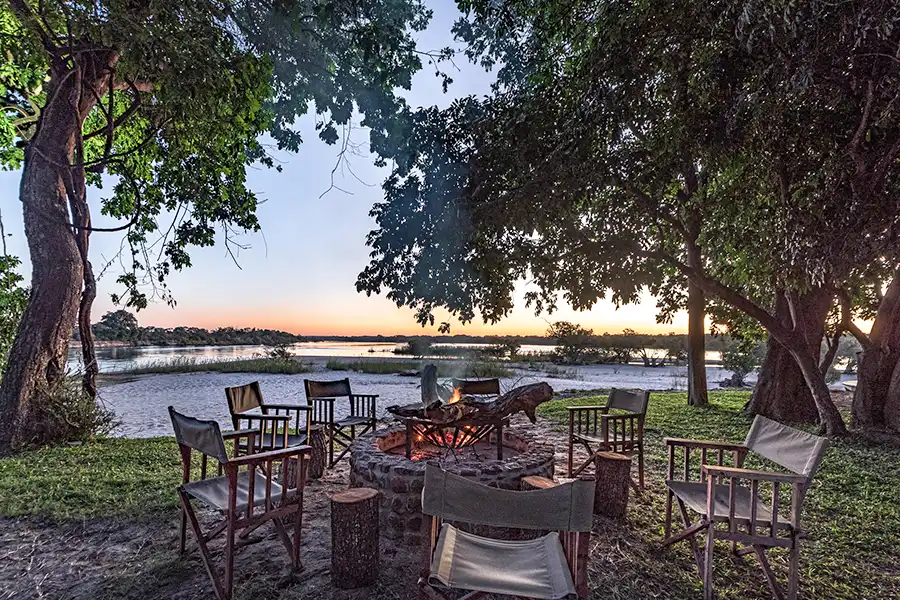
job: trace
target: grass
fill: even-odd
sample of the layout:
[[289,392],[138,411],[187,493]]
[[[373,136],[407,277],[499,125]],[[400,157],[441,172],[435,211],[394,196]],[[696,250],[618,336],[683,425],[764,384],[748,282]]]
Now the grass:
[[[851,437],[834,441],[808,495],[803,515],[809,538],[802,543],[801,597],[831,600],[900,598],[900,446]],[[702,409],[687,407],[685,393],[652,393],[646,428],[648,491],[629,499],[629,514],[624,524],[598,519],[591,550],[590,574],[593,597],[616,600],[700,598],[699,580],[686,543],[661,553],[654,548],[661,542],[665,499],[662,482],[666,459],[662,437],[669,436],[742,441],[751,421],[739,412],[749,394],[743,391],[712,391],[710,407]],[[0,460],[0,517],[36,516],[69,523],[114,517],[134,521],[166,511],[173,515],[176,505],[175,488],[180,479],[180,462],[173,438],[107,439],[79,446],[44,449]],[[754,562],[732,558],[724,544],[716,549],[715,572],[718,596],[722,600],[771,598]],[[603,397],[584,396],[549,402],[538,409],[542,417],[564,423],[568,405],[600,403]],[[785,552],[776,551],[771,558],[777,573],[785,572]]]
[[[900,598],[900,445],[870,442],[855,436],[833,441],[808,493],[803,512],[803,525],[810,535],[801,545],[801,588],[803,598]],[[710,393],[710,407],[696,410],[686,405],[686,393],[652,393],[648,412],[645,443],[650,489],[643,497],[630,499],[627,533],[613,532],[618,550],[615,570],[611,573],[602,569],[592,572],[592,587],[611,590],[605,598],[677,598],[698,597],[699,582],[687,544],[660,555],[652,550],[663,539],[664,496],[662,482],[667,461],[663,436],[742,442],[751,420],[739,412],[750,395],[745,391],[718,391]],[[715,564],[718,598],[771,598],[755,562],[733,559],[724,545],[717,552]],[[539,414],[562,423],[567,420],[566,406],[602,403],[606,399],[595,396],[552,401],[539,408]],[[786,553],[776,550],[773,562],[780,573],[786,568]],[[748,458],[748,467],[765,466]],[[684,567],[674,571],[672,558]]]
[[310,372],[311,366],[294,359],[281,359],[265,357],[222,361],[205,361],[184,357],[179,357],[171,360],[154,362],[144,366],[114,372],[115,375],[160,374],[202,372],[240,373],[297,374]]
[[332,370],[341,370],[354,371],[369,374],[390,374],[410,372],[418,372],[425,362],[431,362],[437,366],[439,377],[485,378],[506,377],[513,375],[513,370],[496,361],[454,361],[450,360],[426,361],[398,360],[355,360],[329,359],[326,363],[326,368]]

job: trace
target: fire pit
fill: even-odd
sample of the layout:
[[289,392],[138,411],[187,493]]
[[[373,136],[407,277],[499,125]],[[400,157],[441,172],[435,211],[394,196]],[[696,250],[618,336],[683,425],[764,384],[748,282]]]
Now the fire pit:
[[446,470],[491,486],[509,489],[519,489],[521,478],[534,475],[552,478],[554,473],[554,449],[552,444],[538,439],[523,425],[509,426],[509,415],[523,410],[534,423],[534,407],[552,397],[552,389],[545,383],[523,386],[510,391],[491,402],[442,393],[436,381],[435,368],[430,365],[423,371],[423,404],[388,408],[401,424],[358,437],[350,446],[350,485],[370,487],[381,490],[380,529],[383,536],[410,544],[421,544],[421,497],[426,463],[436,462]]
[[552,444],[538,439],[522,426],[504,427],[501,437],[504,459],[495,459],[496,441],[483,439],[467,448],[448,453],[445,449],[435,450],[427,443],[413,442],[412,458],[406,458],[407,428],[402,424],[360,436],[350,445],[350,487],[371,487],[381,491],[380,524],[381,535],[408,544],[421,544],[421,496],[426,463],[437,462],[446,470],[492,486],[507,489],[519,489],[521,479],[526,476],[535,475],[552,478],[554,474],[554,449]]

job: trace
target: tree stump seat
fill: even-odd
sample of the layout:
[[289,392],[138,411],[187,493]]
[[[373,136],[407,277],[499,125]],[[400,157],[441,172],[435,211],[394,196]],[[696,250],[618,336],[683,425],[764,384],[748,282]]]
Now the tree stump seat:
[[342,589],[358,588],[376,583],[379,573],[379,493],[376,489],[362,487],[350,489],[331,495],[332,557],[331,579],[334,585]]
[[632,456],[609,452],[598,452],[594,455],[596,490],[594,500],[594,513],[616,519],[624,518],[627,508],[629,489],[632,483],[630,475]]

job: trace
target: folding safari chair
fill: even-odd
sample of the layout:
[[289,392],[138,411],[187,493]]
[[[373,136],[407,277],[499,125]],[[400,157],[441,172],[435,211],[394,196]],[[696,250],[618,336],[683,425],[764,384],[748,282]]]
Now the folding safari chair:
[[[329,459],[329,468],[333,466],[349,452],[350,444],[356,437],[376,428],[377,421],[376,410],[376,401],[379,395],[365,394],[352,394],[349,378],[335,381],[325,381],[303,380],[308,404],[311,410],[311,423],[323,425],[327,432]],[[335,399],[340,397],[347,397],[349,402],[349,413],[347,417],[335,421],[334,412]],[[335,459],[334,454],[335,443],[342,447],[340,454]],[[357,433],[357,427],[362,428]]]
[[[573,598],[588,599],[587,565],[595,486],[592,479],[581,479],[549,488],[523,492],[494,488],[442,470],[437,466],[429,464],[426,469],[422,498],[423,514],[423,539],[427,540],[419,584],[425,596],[432,599],[456,597],[451,590],[471,590],[458,600],[467,600],[493,594],[542,599]],[[528,541],[507,541],[488,538],[463,531],[449,522],[537,530],[551,530],[547,535]]]
[[[270,520],[290,556],[292,566],[299,570],[303,496],[303,490],[310,446],[296,446],[237,457],[227,457],[224,440],[248,438],[250,449],[257,431],[252,429],[222,434],[217,422],[198,420],[178,413],[170,405],[169,413],[181,454],[183,467],[183,484],[178,488],[182,509],[180,535],[180,552],[184,553],[186,545],[186,526],[188,519],[197,539],[202,559],[219,600],[230,600],[232,595],[235,536],[237,532],[250,530]],[[205,534],[191,504],[193,499],[222,514],[222,520]],[[221,579],[217,575],[207,543],[225,531],[224,573]],[[191,467],[192,449],[201,453],[199,480],[191,481]],[[218,462],[217,477],[207,478],[208,462],[210,458]],[[289,534],[282,519],[293,516],[293,535]],[[281,463],[281,481],[277,482],[273,466],[277,461]],[[288,464],[294,460],[297,468],[289,469]]]
[[[668,450],[667,500],[664,547],[685,539],[689,540],[703,583],[705,600],[714,598],[712,568],[714,543],[716,539],[732,541],[732,552],[739,556],[754,553],[775,598],[794,600],[798,597],[799,579],[799,542],[806,535],[800,526],[800,514],[809,485],[823,458],[827,445],[826,439],[787,426],[757,415],[743,444],[666,438]],[[765,554],[769,548],[789,548],[788,584],[786,593],[777,580]],[[751,451],[787,469],[789,473],[741,469],[746,455]],[[671,528],[673,498],[677,501],[686,529],[672,536]],[[790,485],[790,509],[781,513],[782,485]],[[676,476],[676,451],[683,449],[683,478]],[[694,536],[706,531],[706,547],[702,551]],[[693,465],[699,465],[699,479],[692,482],[691,473]],[[700,515],[699,520],[692,524],[688,509]],[[690,450],[699,450],[701,455],[692,462]],[[724,464],[729,458],[732,466]]]
[[[595,455],[599,452],[612,452],[629,456],[638,455],[638,484],[634,488],[642,490],[644,486],[644,424],[650,393],[646,391],[629,391],[612,388],[605,406],[568,406],[569,418],[568,455],[568,477],[575,477],[594,462]],[[590,457],[574,470],[574,446],[577,442],[583,444]],[[611,415],[610,410],[618,410],[622,412]]]
[[[311,422],[310,415],[311,409],[308,405],[274,404],[264,402],[259,382],[252,382],[246,385],[224,388],[233,426],[237,430],[244,428],[259,428],[259,433],[256,437],[256,445],[255,451],[307,444],[310,436]],[[293,429],[289,424],[294,416]],[[245,444],[240,449],[246,450]],[[301,421],[301,413],[305,414]],[[261,412],[250,412],[257,410]]]
[[498,378],[476,380],[460,379],[454,378],[451,380],[452,388],[460,390],[460,394],[465,395],[474,395],[479,396],[500,395],[500,383]]

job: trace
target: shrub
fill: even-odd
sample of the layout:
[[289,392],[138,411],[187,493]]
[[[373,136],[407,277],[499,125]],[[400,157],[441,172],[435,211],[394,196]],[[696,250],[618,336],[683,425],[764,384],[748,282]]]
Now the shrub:
[[109,409],[98,399],[93,398],[82,389],[80,378],[73,376],[67,376],[51,387],[44,390],[31,415],[33,435],[31,445],[36,446],[56,445],[71,442],[87,442],[97,437],[111,434],[119,423],[113,411]]

